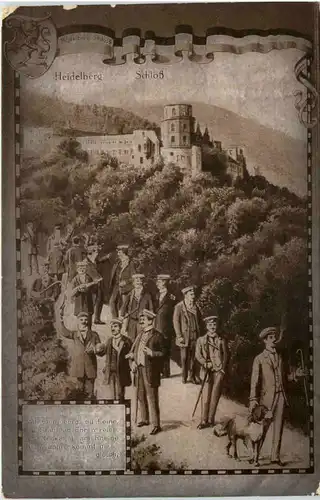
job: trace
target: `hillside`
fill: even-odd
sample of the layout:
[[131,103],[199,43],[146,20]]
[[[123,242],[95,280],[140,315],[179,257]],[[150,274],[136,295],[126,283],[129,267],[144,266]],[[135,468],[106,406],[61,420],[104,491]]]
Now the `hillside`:
[[38,94],[28,93],[21,96],[21,120],[24,126],[31,127],[37,127],[52,128],[56,131],[70,130],[71,129],[79,135],[83,135],[83,131],[86,135],[97,134],[119,134],[130,133],[136,129],[157,129],[157,124],[150,122],[147,118],[143,118],[121,108],[96,105],[76,104],[68,102],[43,94]]
[[[255,168],[273,184],[286,187],[290,190],[300,195],[306,195],[306,143],[292,138],[283,133],[264,126],[253,120],[245,118],[223,108],[196,102],[193,106],[193,114],[202,127],[207,125],[213,139],[221,140],[224,148],[235,145],[241,145],[245,151],[249,173],[254,174]],[[74,135],[107,134],[117,134],[130,133],[136,129],[155,129],[159,134],[159,126],[163,116],[163,106],[167,103],[161,103],[151,106],[134,105],[129,111],[121,108],[96,105],[74,104],[41,94],[29,93],[21,98],[21,115],[23,125],[31,127],[53,127],[55,131],[74,130]]]
[[[224,148],[235,145],[243,146],[247,160],[249,173],[253,174],[253,168],[258,167],[261,175],[265,176],[274,185],[284,186],[300,195],[306,195],[306,143],[295,139],[283,133],[262,125],[251,119],[244,118],[223,108],[202,103],[192,103],[193,107],[193,114],[203,129],[207,124],[213,139],[221,140]],[[142,107],[138,105],[129,109],[142,117],[147,117],[150,121],[159,123],[163,117],[163,106],[167,103],[160,103],[153,106]]]

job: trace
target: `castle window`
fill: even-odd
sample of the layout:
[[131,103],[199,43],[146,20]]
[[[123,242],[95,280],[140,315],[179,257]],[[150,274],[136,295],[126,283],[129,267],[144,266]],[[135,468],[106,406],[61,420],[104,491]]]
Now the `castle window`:
[[143,164],[143,157],[140,157],[140,164]]
[[132,155],[132,159],[134,159],[134,155]]
[[175,136],[171,136],[171,143],[175,143]]
[[139,143],[138,147],[138,151],[141,152],[141,145]]
[[172,152],[170,152],[170,156],[173,156],[175,154]]
[[187,136],[183,136],[183,143],[186,144],[187,142]]
[[181,155],[181,160],[184,160],[185,156],[184,158],[184,155]]
[[172,116],[176,116],[176,111],[174,107],[172,110]]
[[183,124],[183,131],[186,131],[187,129],[187,125],[185,124]]
[[175,132],[175,125],[173,124],[172,123],[170,128],[171,132]]

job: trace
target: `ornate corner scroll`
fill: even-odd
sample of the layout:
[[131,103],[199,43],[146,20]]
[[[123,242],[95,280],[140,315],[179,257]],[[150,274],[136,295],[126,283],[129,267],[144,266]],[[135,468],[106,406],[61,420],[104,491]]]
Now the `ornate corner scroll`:
[[310,71],[311,60],[306,53],[296,64],[294,70],[297,80],[306,88],[306,92],[298,91],[295,92],[296,100],[295,106],[299,115],[299,120],[306,128],[313,128],[318,122],[315,111],[318,109],[319,97],[318,93],[315,87],[311,82]]

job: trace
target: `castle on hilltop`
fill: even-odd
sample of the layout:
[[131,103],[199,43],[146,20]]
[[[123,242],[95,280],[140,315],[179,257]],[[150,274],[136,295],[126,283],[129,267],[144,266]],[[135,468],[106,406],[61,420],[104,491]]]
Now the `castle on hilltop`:
[[[89,154],[94,155],[105,152],[114,157],[120,162],[140,168],[147,167],[155,163],[161,156],[165,161],[178,164],[183,172],[193,175],[203,170],[203,156],[221,153],[224,157],[226,166],[226,172],[233,180],[244,177],[246,172],[246,161],[243,148],[237,146],[224,150],[221,141],[211,140],[207,126],[203,134],[193,115],[192,105],[179,103],[164,106],[164,114],[161,123],[161,138],[158,137],[155,131],[150,129],[136,130],[128,134],[92,135],[78,135],[74,137]],[[53,134],[51,140],[47,136],[45,148],[56,143],[59,137]],[[24,139],[24,149],[28,150],[29,137],[27,133]],[[38,138],[32,137],[31,142],[34,146]]]

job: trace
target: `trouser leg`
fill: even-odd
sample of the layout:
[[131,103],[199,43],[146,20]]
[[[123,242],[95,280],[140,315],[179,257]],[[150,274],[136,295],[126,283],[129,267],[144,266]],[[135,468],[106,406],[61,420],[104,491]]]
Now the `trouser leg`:
[[209,422],[210,424],[214,424],[215,418],[215,416],[221,393],[223,378],[223,374],[219,373],[214,373],[213,376],[213,380],[212,389],[209,406]]
[[118,302],[118,291],[113,291],[110,298],[110,307],[112,318],[117,318],[119,314]]
[[188,371],[188,367],[187,363],[188,359],[188,347],[181,347],[180,350],[181,362],[182,374],[182,378],[183,382],[186,382],[187,381]]
[[158,387],[151,387],[147,379],[147,375],[144,367],[142,374],[143,373],[144,384],[146,391],[148,406],[150,411],[151,423],[154,427],[160,427],[160,415],[159,398],[159,394]]
[[191,342],[189,346],[189,373],[191,378],[193,379],[198,376],[197,369],[197,365],[195,357],[195,350],[196,344],[195,342]]
[[37,254],[33,254],[32,257],[33,262],[35,270],[36,273],[39,274],[38,256]]
[[137,399],[139,403],[140,413],[140,418],[142,422],[149,422],[149,413],[147,397],[146,389],[144,381],[143,372],[143,367],[139,366],[138,368],[137,375]]
[[95,321],[100,321],[101,319],[101,313],[102,311],[104,298],[103,293],[102,283],[100,281],[97,286],[97,293],[95,299],[94,309],[94,313]]
[[84,391],[87,398],[92,399],[94,396],[94,379],[85,378],[84,381]]
[[201,423],[208,423],[209,419],[209,412],[211,396],[213,384],[213,374],[209,373],[207,382],[204,385],[204,387],[202,395],[203,404],[202,421]]
[[163,367],[162,372],[164,377],[170,377],[170,339],[166,339],[165,344],[165,351],[163,363]]
[[273,437],[272,442],[271,461],[276,461],[280,460],[280,453],[282,437],[283,432],[284,416],[284,398],[281,392],[278,397],[278,400],[275,406],[273,421]]

